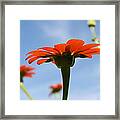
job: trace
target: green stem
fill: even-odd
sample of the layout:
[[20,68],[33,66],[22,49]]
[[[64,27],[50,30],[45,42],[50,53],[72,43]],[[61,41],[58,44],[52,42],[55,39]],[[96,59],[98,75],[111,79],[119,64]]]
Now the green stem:
[[22,82],[20,82],[20,87],[29,99],[32,100],[32,97],[31,96]]
[[61,70],[63,81],[63,98],[61,99],[66,100],[67,100],[69,88],[69,84],[70,74],[70,67],[62,67]]

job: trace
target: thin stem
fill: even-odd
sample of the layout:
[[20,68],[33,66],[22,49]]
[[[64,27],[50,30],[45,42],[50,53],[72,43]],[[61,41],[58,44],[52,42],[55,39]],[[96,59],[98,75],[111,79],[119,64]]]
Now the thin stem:
[[31,96],[22,82],[20,82],[20,87],[29,99],[32,100],[32,97]]
[[23,77],[20,72],[20,83],[23,83]]
[[66,100],[67,100],[69,88],[69,84],[70,74],[70,67],[62,67],[61,70],[63,81],[63,98],[61,99]]

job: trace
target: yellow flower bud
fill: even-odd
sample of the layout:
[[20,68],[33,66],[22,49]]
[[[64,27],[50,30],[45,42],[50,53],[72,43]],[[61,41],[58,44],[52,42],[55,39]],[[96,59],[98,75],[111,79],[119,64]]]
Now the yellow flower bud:
[[96,21],[94,20],[88,20],[88,26],[91,27],[95,27],[96,23]]

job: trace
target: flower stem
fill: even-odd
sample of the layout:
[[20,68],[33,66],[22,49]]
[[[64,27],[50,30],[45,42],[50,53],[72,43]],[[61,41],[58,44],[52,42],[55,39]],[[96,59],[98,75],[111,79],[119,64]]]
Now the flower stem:
[[69,88],[69,84],[70,74],[70,67],[62,67],[61,70],[63,81],[63,96],[62,100],[67,100]]
[[28,92],[26,88],[22,82],[20,82],[20,87],[29,99],[32,100],[32,97],[31,96]]

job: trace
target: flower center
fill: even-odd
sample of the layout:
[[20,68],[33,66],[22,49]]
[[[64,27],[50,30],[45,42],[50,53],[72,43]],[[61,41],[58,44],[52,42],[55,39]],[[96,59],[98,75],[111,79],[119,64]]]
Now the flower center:
[[72,67],[74,65],[75,59],[73,55],[70,55],[72,54],[68,52],[64,52],[62,55],[58,55],[54,57],[55,62],[58,68],[65,67]]

